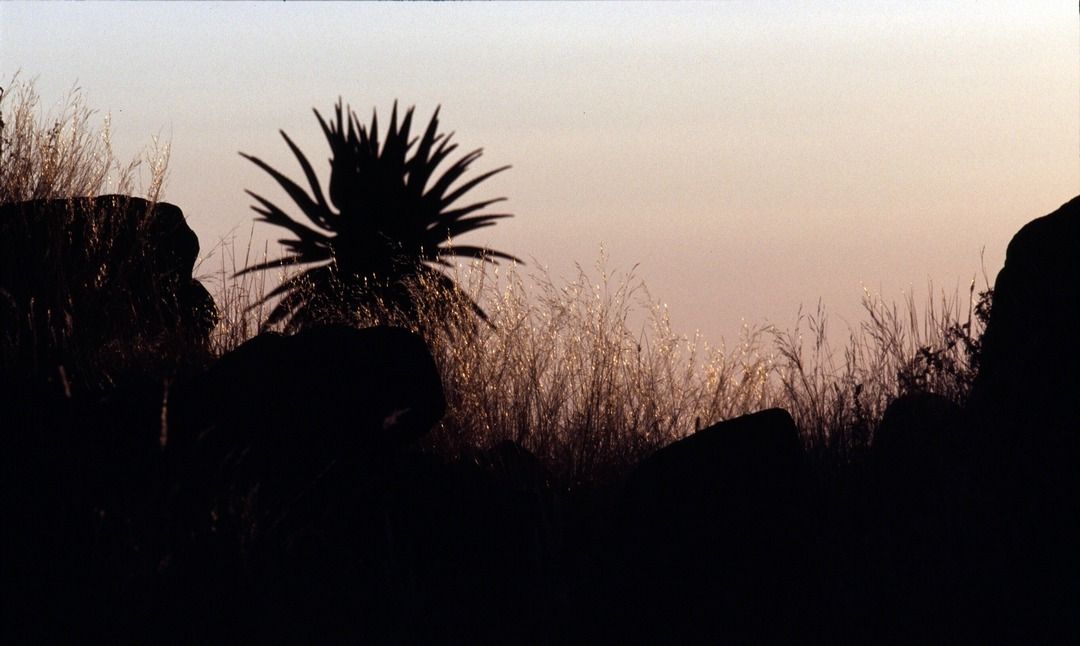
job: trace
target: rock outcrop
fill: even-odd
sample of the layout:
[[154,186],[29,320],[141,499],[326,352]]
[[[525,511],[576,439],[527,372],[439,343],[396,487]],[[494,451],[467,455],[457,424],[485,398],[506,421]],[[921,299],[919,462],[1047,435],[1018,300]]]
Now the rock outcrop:
[[[784,638],[800,614],[798,597],[804,592],[803,569],[797,547],[802,531],[799,499],[804,457],[801,439],[792,418],[785,410],[773,409],[716,424],[662,449],[640,464],[626,485],[619,522],[612,540],[624,547],[613,569],[624,573],[612,599],[616,607],[628,604],[623,611],[634,620],[623,625],[631,630],[643,629],[685,630],[752,639]],[[665,633],[658,632],[652,637],[662,639]]]
[[[918,643],[936,634],[951,635],[958,620],[956,612],[944,610],[955,606],[962,592],[962,572],[955,566],[965,555],[966,510],[963,503],[967,483],[965,457],[968,449],[962,408],[947,398],[928,393],[911,393],[890,402],[874,435],[869,463],[866,506],[861,510],[850,503],[847,511],[864,522],[861,538],[856,523],[847,532],[854,535],[833,539],[851,541],[843,558],[854,559],[858,553],[863,560],[850,577],[875,582],[874,588],[850,602],[848,613],[858,617],[866,641],[877,635],[889,637],[880,641],[891,643]],[[838,615],[832,622],[839,625],[844,619]]]
[[882,480],[888,480],[888,487],[895,487],[897,495],[912,495],[917,492],[924,492],[928,498],[940,497],[934,491],[942,486],[958,462],[965,441],[963,412],[959,405],[942,396],[926,393],[915,393],[899,397],[888,405],[873,438],[872,453],[874,470]]
[[265,332],[224,356],[204,374],[176,387],[169,406],[169,440],[179,454],[192,454],[197,462],[219,470],[225,466],[256,481],[289,482],[301,487],[335,464],[342,469],[366,457],[399,448],[427,433],[443,414],[445,403],[439,373],[423,339],[404,329],[380,327],[357,330],[343,325],[310,328],[292,336]]
[[205,339],[217,319],[212,297],[192,275],[200,244],[177,206],[113,194],[103,197],[32,201],[0,205],[0,340],[9,367],[23,376],[43,374],[51,378],[58,365],[66,365],[67,377],[78,380],[79,361],[108,362],[101,357],[110,353],[124,355],[119,361],[130,362],[141,346],[148,356],[160,354],[162,347]]
[[[446,407],[439,374],[424,340],[405,329],[328,326],[307,329],[291,336],[265,332],[224,356],[204,374],[175,385],[169,399],[167,450],[177,478],[169,510],[177,525],[186,528],[185,538],[175,545],[164,575],[166,600],[157,605],[203,613],[202,606],[228,608],[221,620],[244,626],[247,636],[262,641],[303,641],[316,624],[321,636],[345,629],[349,635],[381,634],[382,625],[401,626],[403,612],[411,611],[395,591],[398,586],[411,593],[416,558],[405,549],[415,541],[411,527],[401,527],[395,517],[408,512],[417,488],[430,484],[419,476],[439,466],[405,450],[439,421]],[[192,589],[206,589],[206,599],[189,599]],[[173,621],[183,624],[183,613]]]
[[996,278],[991,313],[982,342],[981,368],[971,396],[971,410],[986,422],[1000,427],[1021,425],[1037,433],[1068,432],[1080,426],[1080,349],[1075,337],[1080,327],[1080,197],[1076,197],[1052,213],[1034,220],[1023,227],[1009,243],[1004,266]]
[[1075,547],[1080,538],[1080,471],[1080,346],[1075,339],[1080,326],[1080,199],[1076,197],[1052,213],[1029,222],[1010,241],[1004,266],[995,281],[992,308],[983,339],[981,365],[967,409],[975,454],[973,487],[977,501],[971,536],[972,570],[980,574],[971,587],[977,603],[987,610],[984,623],[991,635],[1011,641],[1047,641],[1068,633],[1072,642],[1080,636],[1080,622],[1074,610],[1080,595],[1080,558]]

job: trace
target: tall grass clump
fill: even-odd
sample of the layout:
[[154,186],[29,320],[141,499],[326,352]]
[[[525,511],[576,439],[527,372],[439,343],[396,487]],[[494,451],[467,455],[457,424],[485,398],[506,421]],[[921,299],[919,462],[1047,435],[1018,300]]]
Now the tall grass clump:
[[[87,210],[71,202],[67,208],[30,208],[4,223],[6,256],[0,264],[0,358],[8,377],[16,379],[32,376],[61,385],[66,394],[81,386],[96,389],[110,385],[111,376],[136,364],[157,365],[162,357],[183,355],[184,349],[161,346],[173,340],[103,333],[102,312],[125,306],[119,302],[134,286],[148,283],[141,255],[152,251],[145,222],[133,223],[124,208]],[[72,88],[59,108],[44,112],[33,81],[21,81],[17,74],[0,93],[0,204],[92,197],[108,193],[130,196],[141,186],[148,201],[155,202],[161,195],[167,173],[169,147],[156,141],[130,162],[121,162],[113,152],[108,115],[97,126],[79,87]],[[158,294],[135,293],[127,309],[136,310],[136,299],[154,299]],[[132,317],[119,316],[112,324],[120,330]]]
[[[708,346],[700,337],[688,338],[673,332],[664,305],[652,300],[643,282],[632,272],[620,275],[607,271],[602,258],[592,274],[578,266],[575,277],[557,281],[546,269],[523,277],[517,264],[501,269],[474,265],[458,268],[457,284],[486,309],[491,324],[478,321],[469,307],[456,308],[457,319],[446,325],[422,325],[409,315],[375,302],[358,316],[367,324],[406,325],[425,336],[439,365],[448,402],[447,414],[429,440],[435,451],[457,456],[510,439],[536,453],[565,483],[582,483],[617,476],[652,451],[707,424],[768,405],[770,362],[761,352],[762,330],[748,331],[743,343],[731,351]],[[445,293],[434,283],[412,285],[422,321],[425,313],[446,316]]]
[[[269,244],[265,242],[262,249],[256,249],[251,245],[255,235],[252,230],[245,246],[239,250],[235,236],[220,239],[216,246],[206,254],[207,258],[217,256],[220,264],[216,270],[208,274],[200,274],[200,279],[214,295],[214,299],[218,309],[218,321],[211,332],[208,345],[212,355],[218,357],[231,351],[263,330],[271,310],[264,297],[271,289],[268,283],[272,276],[266,272],[241,272],[242,268],[251,266],[255,263],[266,263],[270,257]],[[291,274],[288,268],[281,268],[278,283],[288,280]],[[197,273],[201,264],[196,267]]]
[[887,301],[881,296],[864,290],[862,304],[865,317],[856,328],[848,330],[848,340],[838,353],[831,347],[827,316],[820,303],[813,315],[800,312],[793,330],[771,329],[777,361],[775,376],[780,404],[791,412],[810,447],[842,460],[852,459],[869,447],[875,429],[889,403],[903,395],[918,393],[936,394],[963,406],[979,368],[980,340],[988,318],[993,291],[988,287],[976,297],[973,282],[964,308],[958,294],[935,293],[931,284],[922,308],[910,292],[901,307]]
[[[408,327],[425,337],[440,369],[448,403],[446,416],[427,440],[429,450],[458,457],[509,439],[533,451],[565,484],[586,484],[616,477],[654,450],[706,426],[774,406],[786,408],[795,419],[812,454],[837,465],[861,459],[888,404],[905,393],[936,393],[962,405],[978,366],[978,342],[985,324],[990,294],[970,292],[967,301],[931,291],[923,304],[909,294],[900,306],[868,291],[863,294],[864,319],[848,330],[846,344],[833,348],[828,315],[820,303],[812,314],[800,310],[792,329],[772,325],[746,326],[737,344],[712,346],[699,335],[688,337],[673,331],[666,307],[654,298],[634,271],[623,273],[608,270],[603,254],[591,271],[576,265],[576,273],[565,280],[542,268],[525,275],[520,265],[494,267],[480,263],[455,267],[454,282],[488,313],[489,323],[478,320],[469,307],[446,308],[447,293],[439,283],[419,281],[410,284],[416,308],[404,311],[378,300],[354,311],[353,323],[360,326],[384,324]],[[221,330],[233,330],[231,345],[259,326],[244,306],[266,286],[246,284],[233,286],[236,307],[224,307]]]
[[81,88],[73,87],[58,108],[44,112],[33,80],[23,82],[16,74],[0,92],[0,204],[41,199],[55,199],[109,194],[134,195],[140,188],[148,200],[157,201],[166,180],[170,146],[154,138],[152,145],[128,162],[121,161],[113,151],[110,114],[103,116],[99,127],[94,123],[96,112],[88,107]]

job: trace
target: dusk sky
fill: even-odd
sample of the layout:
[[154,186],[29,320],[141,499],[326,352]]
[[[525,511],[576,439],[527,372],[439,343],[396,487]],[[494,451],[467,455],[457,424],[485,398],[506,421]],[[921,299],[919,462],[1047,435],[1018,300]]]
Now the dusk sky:
[[[1080,192],[1080,30],[1076,2],[684,3],[372,4],[247,3],[0,3],[0,84],[34,78],[45,109],[56,108],[76,84],[101,117],[110,112],[115,148],[129,159],[159,134],[172,145],[165,199],[182,207],[207,252],[229,235],[246,247],[252,220],[248,188],[284,205],[289,200],[269,177],[237,153],[256,155],[298,180],[303,175],[277,130],[284,129],[322,172],[330,153],[311,109],[327,114],[340,95],[367,122],[374,107],[387,118],[393,101],[415,106],[423,124],[439,104],[442,123],[465,151],[483,147],[476,173],[510,163],[514,167],[480,186],[474,198],[504,196],[513,218],[461,240],[510,252],[569,278],[575,261],[591,267],[604,246],[612,269],[636,269],[654,297],[667,303],[676,330],[734,341],[742,321],[792,326],[800,304],[812,310],[821,298],[835,325],[858,324],[863,287],[899,302],[908,290],[923,298],[929,281],[951,293],[981,274],[980,251],[992,282],[1012,234],[1030,219],[1048,213]],[[273,226],[256,225],[256,247],[281,236]],[[215,272],[221,261],[211,257],[200,271]]]

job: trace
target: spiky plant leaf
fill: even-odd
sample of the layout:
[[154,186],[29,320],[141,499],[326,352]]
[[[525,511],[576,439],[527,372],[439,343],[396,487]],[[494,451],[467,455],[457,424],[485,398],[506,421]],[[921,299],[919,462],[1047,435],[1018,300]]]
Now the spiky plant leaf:
[[273,177],[315,229],[297,220],[262,196],[247,190],[256,203],[252,207],[260,221],[287,229],[294,237],[281,240],[290,255],[244,268],[237,275],[290,266],[307,267],[267,294],[257,305],[279,297],[265,324],[283,324],[287,330],[346,315],[357,308],[378,302],[408,313],[417,311],[409,285],[420,283],[442,289],[446,302],[463,303],[485,321],[483,309],[436,267],[449,267],[448,257],[476,258],[494,263],[499,259],[520,262],[515,256],[483,247],[453,245],[454,238],[512,216],[505,213],[482,213],[484,209],[506,198],[496,198],[450,208],[455,202],[484,181],[510,167],[504,166],[458,183],[482,152],[479,148],[466,154],[439,173],[438,167],[458,148],[451,135],[439,133],[438,107],[420,137],[411,137],[414,108],[410,107],[399,121],[396,101],[381,141],[376,112],[367,127],[339,100],[329,121],[313,110],[331,150],[331,173],[325,194],[307,157],[282,130],[281,135],[298,161],[312,193],[253,155],[240,154]]

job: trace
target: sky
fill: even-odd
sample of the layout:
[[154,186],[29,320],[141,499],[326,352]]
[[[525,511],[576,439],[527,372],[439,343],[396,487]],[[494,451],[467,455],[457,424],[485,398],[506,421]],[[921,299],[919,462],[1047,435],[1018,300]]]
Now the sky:
[[[910,292],[922,300],[928,288],[965,293],[972,278],[994,280],[1014,231],[1080,193],[1080,23],[1075,2],[1024,2],[404,3],[0,3],[0,84],[34,78],[45,109],[58,107],[75,85],[100,115],[110,114],[114,146],[122,159],[137,155],[156,135],[172,145],[165,200],[181,206],[207,253],[230,239],[245,248],[253,231],[248,188],[284,205],[288,200],[271,178],[237,153],[251,153],[299,180],[303,175],[277,130],[286,130],[325,178],[329,151],[311,109],[327,114],[340,95],[366,122],[375,108],[384,119],[394,101],[413,106],[423,124],[439,104],[441,124],[465,150],[485,149],[473,172],[513,165],[475,190],[474,198],[505,196],[513,218],[461,239],[514,254],[558,277],[573,277],[575,262],[590,268],[605,250],[608,269],[634,272],[667,307],[676,331],[732,342],[744,323],[793,327],[798,311],[823,304],[835,329],[859,325],[864,288],[898,303]],[[262,223],[253,227],[256,250],[282,232]],[[221,270],[216,255],[199,266],[204,273]]]

